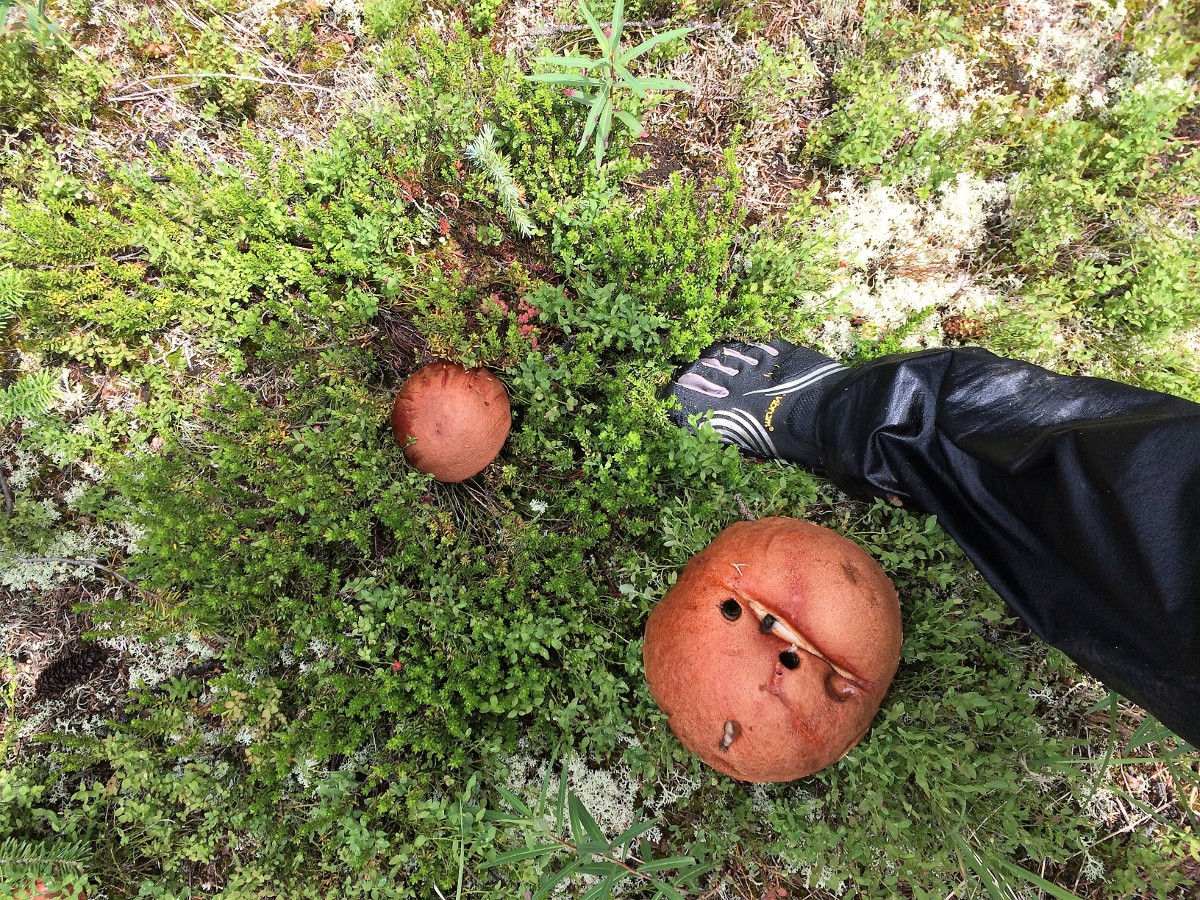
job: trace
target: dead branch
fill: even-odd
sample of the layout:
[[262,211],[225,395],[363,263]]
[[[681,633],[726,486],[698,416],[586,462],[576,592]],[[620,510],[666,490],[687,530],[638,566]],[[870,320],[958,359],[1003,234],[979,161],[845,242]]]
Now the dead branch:
[[3,494],[5,517],[11,517],[14,509],[14,499],[9,485],[2,471],[0,471],[0,490]]
[[[723,27],[720,23],[708,23],[692,22],[680,24],[673,23],[668,19],[657,19],[625,22],[622,29],[638,31],[660,29],[668,26],[690,28],[693,32],[712,31],[721,31]],[[557,25],[530,32],[530,36],[537,37],[555,36],[579,32],[590,32],[590,25]],[[611,27],[611,23],[600,23],[602,27]]]
[[159,599],[153,592],[145,590],[130,579],[109,567],[95,560],[91,560],[51,556],[35,557],[12,556],[10,551],[0,549],[0,553],[7,555],[16,562],[28,564],[62,564],[94,568],[107,574],[139,592],[144,596]]

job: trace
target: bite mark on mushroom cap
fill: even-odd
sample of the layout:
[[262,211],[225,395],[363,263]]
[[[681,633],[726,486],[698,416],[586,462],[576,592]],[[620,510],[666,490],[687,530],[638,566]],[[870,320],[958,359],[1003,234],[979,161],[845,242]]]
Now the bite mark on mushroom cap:
[[772,633],[789,644],[789,651],[800,650],[821,660],[827,664],[846,682],[854,688],[869,691],[873,689],[869,683],[864,683],[855,675],[828,658],[810,642],[799,634],[798,629],[794,628],[768,611],[762,603],[747,596],[745,600],[760,620],[760,628],[766,633]]
[[[861,548],[834,532],[797,520],[778,517],[733,525],[693,558],[648,618],[643,654],[650,690],[682,743],[714,768],[745,781],[784,781],[810,774],[844,756],[867,731],[898,664],[901,634],[898,599],[882,570]],[[734,739],[726,741],[726,722],[737,724]],[[692,650],[679,654],[681,644]]]

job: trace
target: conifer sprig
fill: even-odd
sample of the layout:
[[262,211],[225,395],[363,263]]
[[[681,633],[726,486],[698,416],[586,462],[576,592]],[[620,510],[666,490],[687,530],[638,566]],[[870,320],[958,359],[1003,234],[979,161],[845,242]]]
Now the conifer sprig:
[[497,190],[502,208],[507,218],[523,237],[530,238],[537,230],[522,199],[522,191],[512,174],[508,158],[496,145],[494,128],[489,124],[485,124],[477,137],[465,150],[466,157],[486,173]]
[[[69,881],[73,886],[72,891],[86,886],[86,874],[92,854],[84,842],[65,842],[33,841],[10,837],[0,841],[0,896],[33,896],[30,890],[37,881],[44,880],[51,883]],[[42,893],[37,896],[55,897],[68,895],[59,893]]]
[[56,384],[58,376],[55,372],[44,371],[21,377],[6,388],[0,390],[0,422],[10,421],[17,418],[36,418],[45,414],[56,400]]

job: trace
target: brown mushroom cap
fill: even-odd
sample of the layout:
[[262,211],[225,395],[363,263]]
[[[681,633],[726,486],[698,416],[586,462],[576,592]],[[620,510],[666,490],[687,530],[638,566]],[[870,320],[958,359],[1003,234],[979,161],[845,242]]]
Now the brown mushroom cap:
[[393,405],[391,420],[394,435],[411,466],[443,482],[461,482],[486,468],[499,453],[511,429],[511,406],[506,390],[498,378],[484,369],[467,370],[457,364],[438,362],[420,368],[404,383]]
[[678,580],[651,612],[646,627],[643,657],[649,689],[681,743],[713,768],[746,782],[788,781],[814,773],[844,756],[865,734],[898,667],[902,635],[899,604],[895,589],[879,565],[856,544],[831,530],[791,518],[774,517],[731,525],[688,562]]

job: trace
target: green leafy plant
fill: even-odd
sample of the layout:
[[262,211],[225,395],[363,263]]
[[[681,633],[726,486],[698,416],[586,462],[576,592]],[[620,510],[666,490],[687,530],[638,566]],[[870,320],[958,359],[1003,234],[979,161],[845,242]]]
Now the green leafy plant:
[[9,18],[14,8],[25,13],[24,27],[39,46],[49,46],[60,40],[69,46],[58,25],[49,18],[46,12],[47,0],[39,0],[35,3],[28,0],[0,0],[0,33],[8,26]]
[[564,95],[589,110],[577,150],[580,155],[592,141],[595,169],[600,170],[609,141],[614,119],[635,136],[645,136],[646,132],[640,120],[620,104],[629,102],[629,94],[644,102],[649,100],[651,91],[692,89],[688,83],[675,79],[656,77],[634,77],[629,68],[636,59],[662,43],[687,34],[693,29],[685,27],[672,29],[649,37],[623,53],[620,46],[624,23],[624,0],[616,0],[610,26],[601,26],[586,4],[580,0],[580,11],[599,44],[600,58],[547,55],[537,57],[540,63],[576,69],[576,73],[538,73],[526,77],[530,80],[562,86]]
[[541,878],[531,896],[532,900],[543,900],[563,884],[582,877],[593,879],[582,896],[590,900],[608,900],[619,882],[627,878],[641,884],[654,899],[679,900],[687,889],[697,887],[699,879],[716,868],[715,864],[704,859],[704,847],[697,845],[689,848],[689,854],[651,858],[638,848],[640,838],[661,824],[655,819],[636,822],[615,837],[609,839],[564,777],[559,782],[558,800],[553,821],[545,814],[545,797],[536,809],[503,787],[496,788],[515,812],[489,810],[483,814],[486,820],[522,828],[525,846],[490,856],[479,868],[486,869],[526,861],[535,861],[541,869],[556,861],[563,863],[555,871]]
[[[0,851],[44,865],[73,845],[97,895],[144,898],[285,896],[297,900],[499,900],[550,893],[587,898],[733,894],[892,897],[1054,895],[1041,881],[1088,896],[1180,896],[1194,884],[1196,755],[1122,703],[1112,739],[1096,718],[1097,687],[1013,621],[937,521],[884,503],[856,503],[797,466],[749,461],[708,431],[692,434],[670,425],[661,391],[671,371],[716,338],[808,337],[848,315],[830,287],[839,279],[836,186],[820,173],[918,191],[964,170],[1015,184],[1014,206],[989,223],[971,270],[1000,277],[1009,306],[1083,360],[1199,397],[1194,351],[1177,341],[1170,368],[1149,335],[1189,322],[1195,251],[1183,243],[1197,193],[1185,48],[1155,50],[1159,75],[1105,111],[995,122],[987,111],[947,136],[905,108],[904,66],[916,53],[952,40],[958,57],[994,74],[954,32],[975,27],[868,0],[870,39],[848,49],[819,33],[834,93],[805,107],[810,76],[770,78],[810,123],[811,153],[786,146],[788,191],[735,137],[719,91],[705,91],[724,153],[681,168],[656,145],[650,164],[631,158],[620,115],[645,101],[615,79],[611,140],[599,175],[578,148],[584,117],[558,84],[524,80],[519,65],[464,23],[412,28],[410,0],[371,0],[363,12],[380,91],[314,145],[296,146],[274,92],[244,98],[195,87],[226,116],[268,101],[271,123],[129,156],[97,120],[99,154],[77,152],[69,105],[88,67],[63,47],[39,48],[24,29],[0,39],[0,107],[7,131],[0,265],[4,400],[65,375],[73,399],[29,420],[0,425],[0,592],[20,595],[15,611],[62,609],[124,644],[123,680],[88,682],[89,701],[19,719],[38,659],[15,663],[19,627],[0,650],[0,824]],[[745,510],[803,517],[846,533],[882,562],[904,600],[904,663],[870,734],[840,763],[800,783],[747,787],[705,769],[675,741],[641,676],[644,617],[687,560]],[[406,467],[386,420],[396,387],[425,356],[489,366],[510,388],[514,425],[498,463],[463,485],[439,485]],[[758,12],[711,7],[702,16],[740,35],[694,47],[699,62],[773,65]],[[168,27],[202,70],[235,75],[267,49],[227,56],[196,25],[171,17]],[[311,8],[269,61],[323,50]],[[626,18],[694,17],[694,1],[629,0]],[[502,213],[506,190],[548,238],[521,243]],[[887,335],[859,327],[855,359],[893,350],[908,324]],[[752,145],[770,114],[735,99],[733,115]],[[33,556],[95,559],[51,578]],[[463,153],[493,123],[492,167]],[[593,42],[586,24],[551,27],[572,48]],[[677,38],[624,67],[634,75],[681,46]],[[205,0],[235,34],[241,2]],[[297,93],[295,114],[311,127],[313,106]],[[1012,356],[1032,356],[1027,334],[1015,333]],[[493,0],[463,8],[486,24]],[[610,78],[603,64],[570,73]]]

